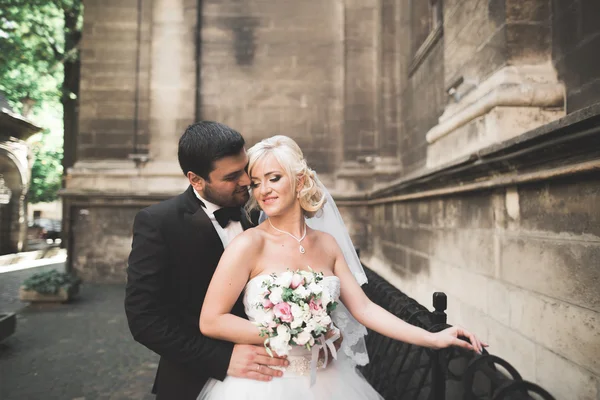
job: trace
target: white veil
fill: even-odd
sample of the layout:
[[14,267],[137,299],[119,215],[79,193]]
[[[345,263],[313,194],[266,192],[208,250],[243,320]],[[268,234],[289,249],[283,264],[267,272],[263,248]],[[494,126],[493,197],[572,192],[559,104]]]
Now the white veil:
[[[307,225],[313,229],[331,234],[336,240],[342,251],[349,268],[360,285],[367,283],[367,278],[354,246],[337,207],[332,197],[315,175],[315,179],[325,192],[326,201],[322,209],[313,218],[306,218]],[[338,301],[338,305],[332,314],[332,320],[342,333],[343,339],[340,350],[356,365],[366,365],[369,361],[365,340],[367,333],[366,328],[356,320],[342,303]],[[261,211],[259,222],[266,220],[266,215]]]

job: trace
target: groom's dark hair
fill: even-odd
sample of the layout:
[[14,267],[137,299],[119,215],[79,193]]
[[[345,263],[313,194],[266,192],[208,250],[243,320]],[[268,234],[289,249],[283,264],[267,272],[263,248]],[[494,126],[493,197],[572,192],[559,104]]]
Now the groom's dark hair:
[[211,121],[201,121],[188,126],[186,130],[179,140],[178,151],[178,159],[181,168],[185,176],[190,171],[203,178],[209,181],[209,174],[214,168],[214,162],[222,158],[239,154],[246,143],[240,133],[229,127],[223,124]]

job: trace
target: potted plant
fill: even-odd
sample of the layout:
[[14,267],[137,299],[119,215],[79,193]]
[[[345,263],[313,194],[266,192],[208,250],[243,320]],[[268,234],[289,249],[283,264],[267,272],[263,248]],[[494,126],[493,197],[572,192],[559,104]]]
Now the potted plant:
[[52,270],[35,274],[25,280],[21,286],[19,296],[21,301],[38,302],[49,302],[47,301],[64,302],[70,300],[78,294],[81,280],[73,274],[59,272],[55,270]]
[[0,313],[0,342],[2,341],[14,333],[16,328],[16,315],[13,313]]

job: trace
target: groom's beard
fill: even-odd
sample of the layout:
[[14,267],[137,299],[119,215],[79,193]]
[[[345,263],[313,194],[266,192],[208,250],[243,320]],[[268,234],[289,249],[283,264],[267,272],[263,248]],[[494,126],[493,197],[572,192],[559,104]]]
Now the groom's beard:
[[209,185],[205,185],[203,193],[205,199],[216,205],[223,207],[241,207],[245,205],[249,198],[249,192],[247,187],[238,187],[234,192],[230,193],[220,193],[215,190]]

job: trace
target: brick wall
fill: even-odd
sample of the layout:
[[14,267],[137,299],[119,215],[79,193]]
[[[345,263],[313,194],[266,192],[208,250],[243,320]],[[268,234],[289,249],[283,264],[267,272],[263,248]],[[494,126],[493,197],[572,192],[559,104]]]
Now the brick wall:
[[552,60],[559,74],[559,78],[565,81],[567,88],[567,111],[572,112],[584,108],[600,101],[600,53],[600,25],[597,20],[600,15],[600,2],[593,0],[552,0],[552,22],[553,26],[552,35]]

